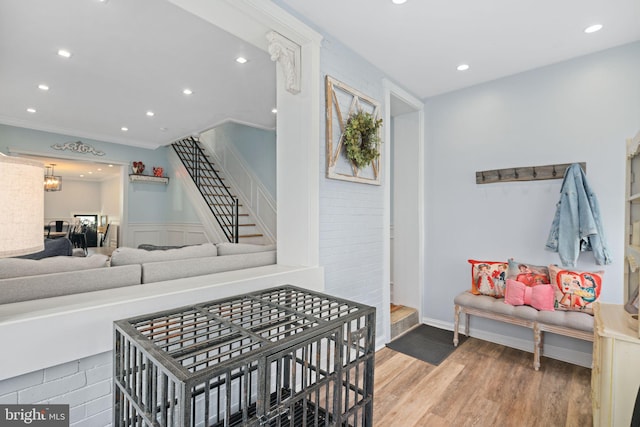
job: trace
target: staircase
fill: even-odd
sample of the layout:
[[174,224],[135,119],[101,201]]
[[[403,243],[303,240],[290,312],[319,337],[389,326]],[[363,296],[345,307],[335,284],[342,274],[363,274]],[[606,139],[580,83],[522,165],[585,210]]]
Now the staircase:
[[217,222],[224,235],[229,242],[259,243],[264,235],[257,230],[255,222],[251,220],[251,215],[239,201],[226,181],[220,170],[215,168],[201,143],[195,137],[188,137],[172,143],[173,149],[186,169]]
[[391,304],[390,310],[391,318],[391,338],[392,340],[418,325],[418,312],[416,309],[404,306]]

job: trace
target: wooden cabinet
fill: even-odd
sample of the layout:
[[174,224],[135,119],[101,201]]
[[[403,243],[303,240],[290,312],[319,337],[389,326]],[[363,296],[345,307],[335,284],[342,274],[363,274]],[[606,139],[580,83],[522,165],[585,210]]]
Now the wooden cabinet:
[[625,212],[625,260],[624,265],[625,303],[627,303],[627,308],[633,310],[637,313],[638,303],[638,292],[640,281],[640,169],[640,132],[633,138],[627,139],[627,143],[626,152],[627,156],[626,163],[626,187],[625,192],[626,201]]
[[594,427],[606,427],[629,426],[631,420],[637,392],[640,386],[640,342],[637,331],[631,327],[629,316],[622,305],[597,303],[594,306],[594,340],[592,378],[592,402]]

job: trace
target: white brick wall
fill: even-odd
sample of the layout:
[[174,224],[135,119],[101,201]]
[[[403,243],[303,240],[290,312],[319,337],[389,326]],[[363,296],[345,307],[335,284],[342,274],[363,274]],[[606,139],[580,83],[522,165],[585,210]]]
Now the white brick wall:
[[[376,334],[379,338],[383,331],[383,281],[384,243],[383,239],[384,187],[336,180],[326,178],[325,106],[323,95],[321,111],[320,172],[320,263],[325,269],[326,292],[338,296],[376,307]],[[375,68],[337,41],[325,35],[321,55],[321,65],[322,77],[329,75],[379,101],[383,109],[383,73]]]
[[97,427],[111,425],[112,409],[112,352],[106,352],[79,360],[33,372],[5,380],[0,383],[0,404],[70,404],[70,425],[74,427]]

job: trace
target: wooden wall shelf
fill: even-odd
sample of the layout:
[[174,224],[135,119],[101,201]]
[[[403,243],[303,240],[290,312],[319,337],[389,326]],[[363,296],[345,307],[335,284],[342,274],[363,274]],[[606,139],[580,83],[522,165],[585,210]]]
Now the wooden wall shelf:
[[134,174],[130,174],[129,177],[130,182],[140,182],[153,183],[168,184],[170,178],[166,177],[158,177],[150,175]]

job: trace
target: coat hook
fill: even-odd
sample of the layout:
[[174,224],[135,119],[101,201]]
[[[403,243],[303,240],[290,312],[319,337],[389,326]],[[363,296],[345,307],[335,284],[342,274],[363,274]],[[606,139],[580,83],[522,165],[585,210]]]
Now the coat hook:
[[517,168],[514,168],[514,175],[517,180],[519,177],[518,171]]
[[555,165],[553,165],[553,169],[552,174],[553,177],[556,177],[557,174]]
[[501,171],[499,170],[497,171],[498,175],[498,179],[501,180],[502,178]]
[[484,183],[485,179],[484,171],[481,173],[482,177],[482,180]]
[[536,168],[534,166],[533,168],[533,178],[536,178],[537,176]]

